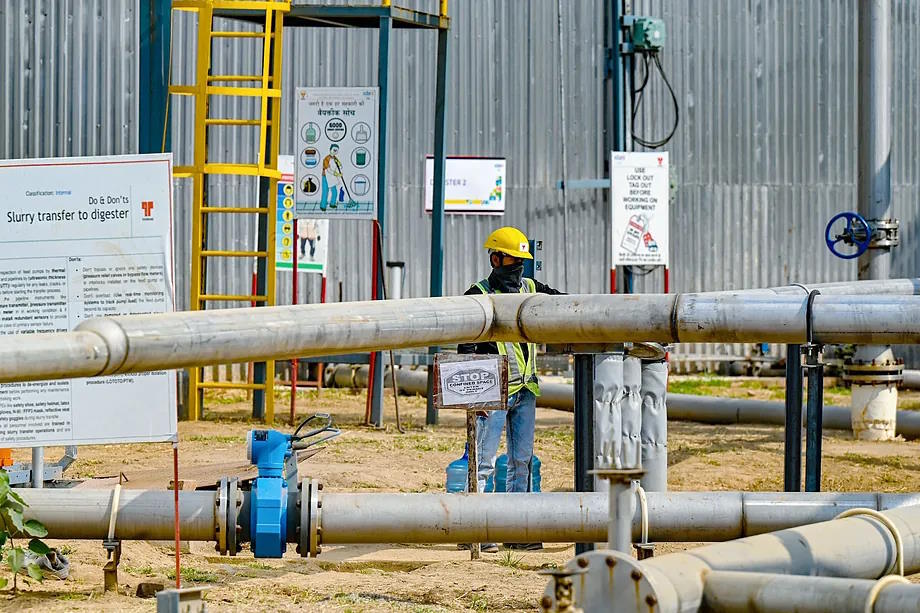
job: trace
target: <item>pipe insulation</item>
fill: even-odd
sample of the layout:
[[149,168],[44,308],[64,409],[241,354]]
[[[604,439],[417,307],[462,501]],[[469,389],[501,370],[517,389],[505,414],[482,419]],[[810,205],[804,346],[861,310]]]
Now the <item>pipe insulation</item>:
[[[751,342],[796,343],[805,341],[805,296],[738,292],[734,294],[582,295],[505,294],[341,303],[234,309],[111,317],[84,321],[72,332],[31,335],[10,335],[0,338],[0,382],[69,378],[201,366],[216,363],[242,362],[328,355],[348,351],[372,351],[490,340],[567,343],[612,343],[633,341],[676,342]],[[920,344],[920,296],[881,295],[865,296],[822,295],[815,298],[813,312],[815,341],[821,343]]]
[[[785,424],[785,407],[782,402],[758,400],[715,397],[668,393],[666,399],[668,421],[690,421],[713,424],[760,424],[781,426]],[[540,382],[541,395],[537,399],[537,406],[572,412],[574,404],[573,385],[562,383]],[[427,372],[421,369],[411,370],[401,368],[396,370],[398,386],[401,392],[423,395],[427,394]],[[333,369],[333,380],[338,387],[366,387],[367,366],[362,366],[354,369],[350,366],[340,365]],[[823,429],[851,430],[851,412],[850,407],[824,406]],[[902,410],[897,412],[897,434],[908,439],[920,438],[920,412]]]

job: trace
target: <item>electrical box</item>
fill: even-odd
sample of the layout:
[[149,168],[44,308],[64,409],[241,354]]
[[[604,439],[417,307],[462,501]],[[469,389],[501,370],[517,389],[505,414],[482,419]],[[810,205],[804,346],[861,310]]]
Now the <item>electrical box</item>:
[[544,272],[543,249],[543,240],[529,240],[530,252],[533,257],[532,260],[524,259],[524,271],[523,276],[537,281],[544,282],[545,276]]
[[658,51],[664,46],[665,40],[665,29],[664,22],[660,19],[649,17],[636,17],[632,29],[632,43],[636,51]]

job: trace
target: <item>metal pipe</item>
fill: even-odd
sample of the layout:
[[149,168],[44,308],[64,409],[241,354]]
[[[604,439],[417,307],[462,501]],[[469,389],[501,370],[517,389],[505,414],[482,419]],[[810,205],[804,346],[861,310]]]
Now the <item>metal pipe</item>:
[[[268,307],[253,311],[247,308],[114,317],[84,321],[75,332],[0,337],[0,363],[10,366],[0,372],[0,382],[64,378],[200,366],[212,363],[241,362],[326,355],[346,351],[365,351],[489,340],[573,343],[612,343],[639,340],[665,342],[801,342],[805,336],[804,300],[798,296],[676,294],[672,295],[582,295],[504,294],[402,300],[398,305],[384,301]],[[814,304],[815,341],[821,343],[920,343],[920,296],[818,296]]]
[[[669,554],[641,562],[642,569],[656,589],[660,613],[696,611],[703,600],[705,576],[711,571],[724,570],[762,572],[796,575],[874,579],[889,573],[897,566],[895,542],[891,531],[877,519],[865,516],[856,516],[823,522],[696,548],[685,552]],[[884,515],[897,529],[903,544],[904,574],[920,571],[920,506],[914,505],[886,511]]]
[[[858,102],[857,115],[858,137],[858,212],[870,222],[891,219],[891,111],[892,45],[890,21],[890,3],[886,0],[861,0],[858,4]],[[891,247],[871,246],[858,260],[858,279],[886,279],[890,276]]]
[[[591,354],[575,354],[574,359],[575,380],[574,417],[574,489],[578,492],[592,492],[594,488],[594,478],[589,473],[594,467],[594,412],[593,389],[595,356]],[[576,543],[576,549],[579,553],[593,548],[593,542]],[[541,395],[538,399],[538,404],[545,386],[541,385]]]
[[907,389],[920,389],[920,370],[904,370],[901,386]]
[[[323,544],[380,543],[556,542],[594,543],[608,541],[609,497],[602,493],[476,494],[327,493],[322,498],[321,536]],[[864,507],[880,510],[920,503],[919,494],[829,493],[647,492],[650,542],[709,542],[737,538],[831,519],[849,508]],[[640,516],[636,511],[632,520],[632,538],[640,537]]]
[[667,412],[666,405],[668,369],[667,362],[642,363],[642,379],[640,392],[642,399],[641,431],[642,465],[646,472],[641,479],[641,485],[647,491],[667,491],[667,456],[668,452],[667,435]]
[[[878,585],[875,580],[787,575],[763,573],[724,571],[711,571],[706,574],[703,595],[704,610],[713,613],[785,613],[792,611],[799,613],[865,613],[870,592]],[[912,610],[916,611],[920,596],[920,585],[905,582],[889,584],[880,590],[871,609],[874,613],[901,613]]]
[[43,488],[44,480],[44,447],[33,447],[31,451],[31,484],[32,488],[39,489]]
[[[102,540],[107,537],[113,497],[113,490],[47,488],[42,490],[16,489],[28,505],[24,512],[26,518],[38,519],[48,530],[49,538]],[[129,540],[172,540],[174,536],[174,495],[172,491],[123,489],[120,494],[115,527],[115,538]],[[215,491],[180,491],[180,521],[183,541],[215,541],[217,525],[215,515],[216,504]]]
[[805,486],[806,492],[818,492],[821,488],[822,440],[823,434],[823,366],[820,362],[820,350],[816,345],[808,344],[806,348],[807,392],[806,423],[806,465]]
[[[666,400],[668,421],[690,421],[714,424],[749,424],[782,425],[786,424],[786,406],[783,402],[668,393]],[[572,412],[574,404],[572,385],[562,383],[540,382],[541,395],[537,399],[537,406]],[[398,386],[402,392],[424,395],[427,391],[427,375],[425,370],[410,370],[401,368],[396,370]],[[851,411],[849,407],[825,406],[823,412],[823,429],[830,429],[851,431]],[[920,412],[902,410],[897,412],[897,434],[908,439],[920,438]],[[338,387],[352,387],[352,367],[341,365],[334,370],[334,379]],[[360,387],[366,386],[366,365],[355,369],[355,382]],[[798,427],[801,431],[801,415]]]
[[789,344],[787,347],[785,391],[785,418],[784,465],[784,490],[788,492],[796,492],[801,491],[801,441],[802,419],[802,385],[801,344]]

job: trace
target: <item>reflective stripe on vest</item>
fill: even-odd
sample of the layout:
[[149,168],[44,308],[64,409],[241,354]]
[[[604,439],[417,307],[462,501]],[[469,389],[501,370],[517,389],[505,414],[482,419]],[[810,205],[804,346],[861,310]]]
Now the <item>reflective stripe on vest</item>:
[[[510,342],[495,342],[500,355],[508,356],[509,371],[508,378],[508,395],[512,396],[526,386],[534,395],[539,395],[538,379],[536,369],[536,357],[537,349],[535,343],[528,343],[528,355],[525,362],[523,350],[520,343]],[[520,293],[537,293],[534,281],[528,278],[523,278]],[[503,293],[498,290],[492,289],[487,279],[474,284],[483,294],[494,293]]]

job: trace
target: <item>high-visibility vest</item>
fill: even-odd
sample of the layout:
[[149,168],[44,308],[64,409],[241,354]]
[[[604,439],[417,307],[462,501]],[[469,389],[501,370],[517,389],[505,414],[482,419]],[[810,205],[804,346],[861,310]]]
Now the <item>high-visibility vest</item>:
[[[508,356],[509,371],[508,376],[508,395],[511,396],[526,387],[536,396],[540,396],[536,366],[536,357],[537,349],[535,343],[527,343],[528,353],[526,360],[520,343],[510,342],[496,342],[499,355]],[[537,293],[534,281],[529,278],[523,278],[520,293]],[[474,284],[484,294],[501,292],[490,287],[489,281],[485,279]]]

